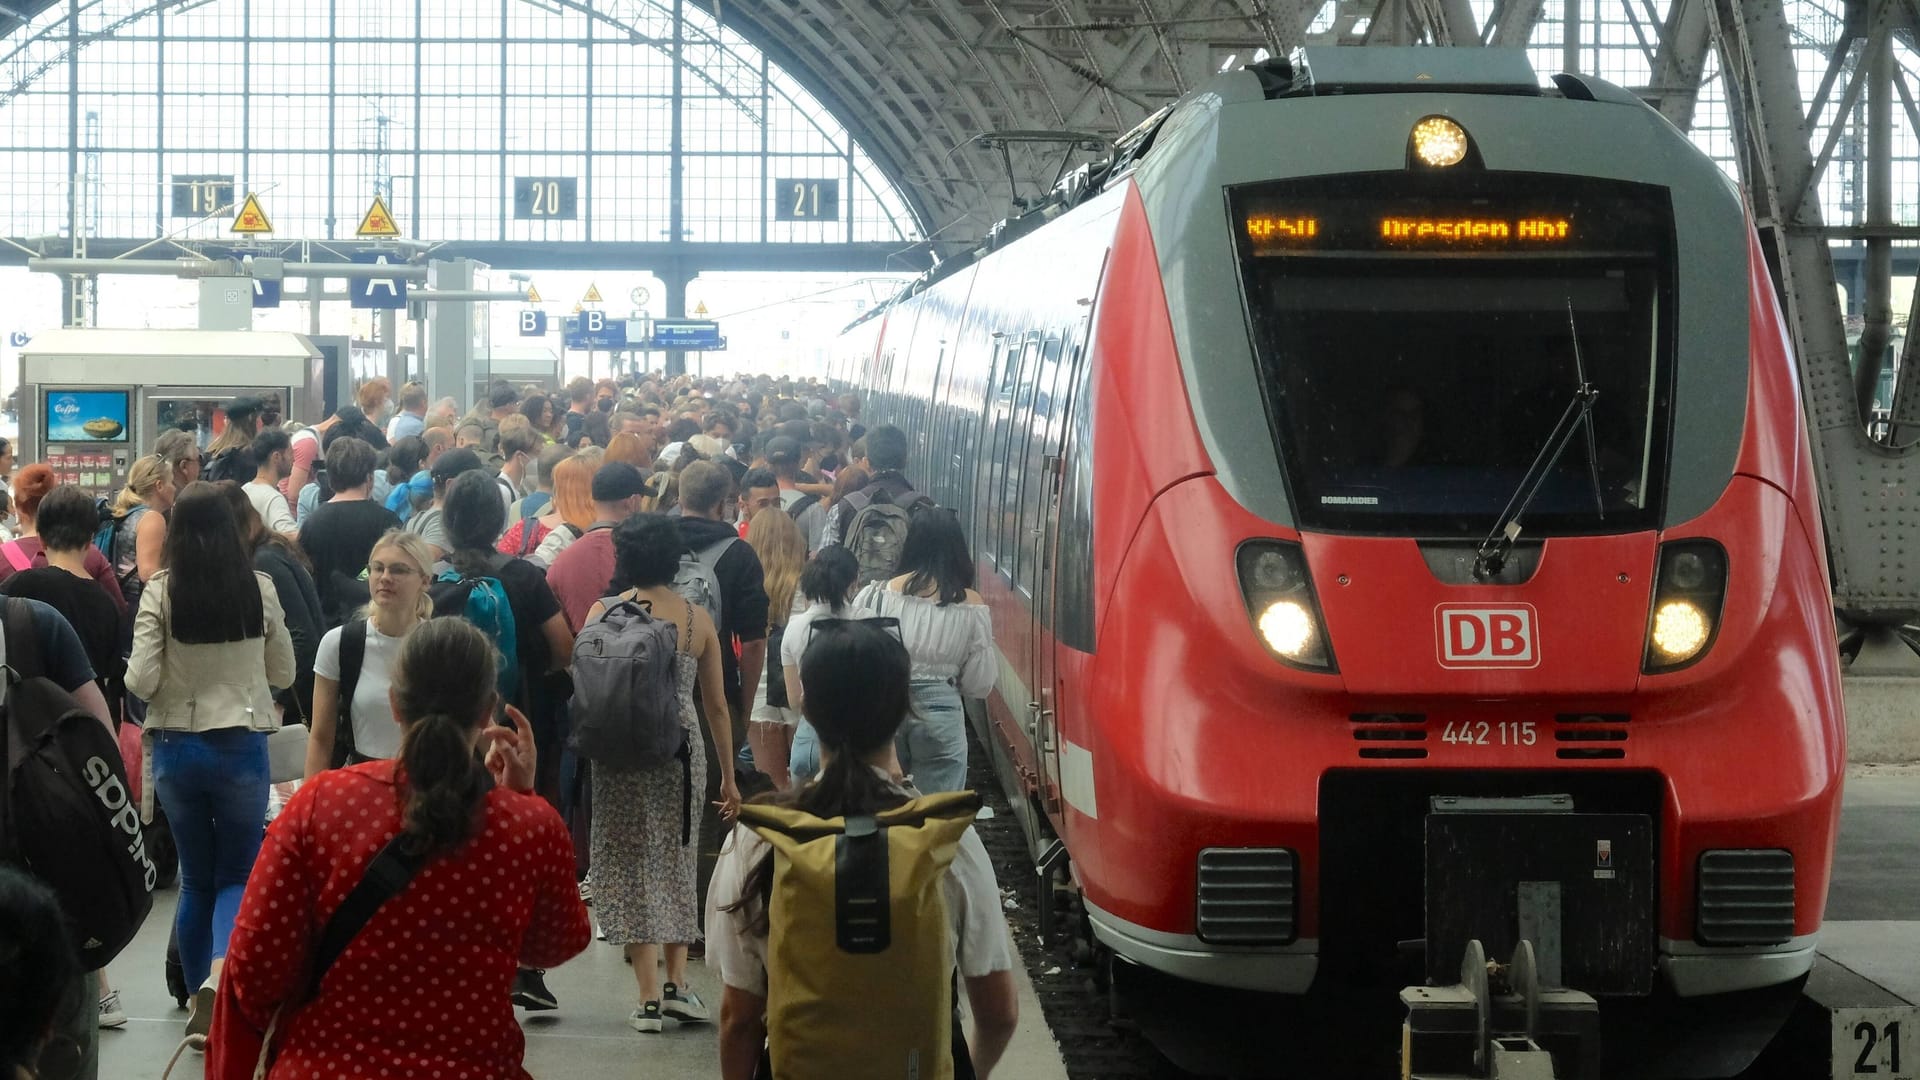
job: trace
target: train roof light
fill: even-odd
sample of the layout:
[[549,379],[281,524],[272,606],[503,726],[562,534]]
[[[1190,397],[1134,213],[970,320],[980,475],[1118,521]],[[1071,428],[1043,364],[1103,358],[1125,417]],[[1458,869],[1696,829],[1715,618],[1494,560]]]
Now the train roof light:
[[1429,116],[1417,122],[1412,131],[1413,148],[1419,159],[1430,167],[1448,167],[1458,164],[1467,156],[1469,145],[1467,134],[1458,123],[1444,116]]

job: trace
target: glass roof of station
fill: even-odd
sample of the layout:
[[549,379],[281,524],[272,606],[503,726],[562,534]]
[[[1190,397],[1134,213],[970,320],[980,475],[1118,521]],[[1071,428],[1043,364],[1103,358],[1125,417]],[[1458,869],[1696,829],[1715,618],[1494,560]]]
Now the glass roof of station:
[[84,236],[224,240],[234,211],[205,205],[213,193],[181,184],[189,178],[230,178],[239,194],[257,193],[279,239],[351,237],[376,193],[385,197],[405,236],[438,241],[669,241],[676,94],[684,171],[682,236],[688,243],[912,243],[921,231],[907,200],[824,106],[744,39],[689,6],[679,30],[685,64],[676,65],[674,4],[661,0],[319,0],[287,4],[254,0],[94,0],[80,9],[77,63],[69,45],[65,3],[54,5],[0,44],[0,168],[9,178],[9,198],[0,201],[0,236],[64,236],[75,196]]

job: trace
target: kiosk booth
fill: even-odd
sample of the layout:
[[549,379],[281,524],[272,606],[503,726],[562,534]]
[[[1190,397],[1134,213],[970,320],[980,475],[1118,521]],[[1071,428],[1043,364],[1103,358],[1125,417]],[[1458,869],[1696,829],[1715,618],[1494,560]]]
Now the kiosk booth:
[[304,336],[283,332],[69,328],[42,332],[20,351],[20,436],[16,459],[23,463],[45,461],[62,481],[102,495],[122,488],[133,460],[148,452],[161,431],[180,426],[194,429],[203,448],[226,427],[225,404],[236,396],[255,396],[277,404],[281,420],[315,421],[320,418],[324,386],[320,352]]

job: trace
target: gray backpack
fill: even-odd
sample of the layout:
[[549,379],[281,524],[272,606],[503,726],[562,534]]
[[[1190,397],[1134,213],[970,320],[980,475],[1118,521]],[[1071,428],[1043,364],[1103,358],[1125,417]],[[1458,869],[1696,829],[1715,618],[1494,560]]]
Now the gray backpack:
[[733,536],[729,536],[695,552],[684,553],[671,586],[674,592],[691,604],[698,605],[706,610],[718,631],[723,625],[723,596],[716,569],[718,560],[732,544],[744,542]]
[[[624,771],[652,769],[689,754],[677,700],[676,652],[681,630],[669,622],[654,618],[646,602],[607,598],[603,615],[583,629],[576,639],[573,655],[572,749],[597,765]],[[691,638],[691,608],[685,634]]]
[[896,503],[881,485],[875,484],[859,492],[852,493],[846,498],[854,512],[840,543],[855,557],[858,568],[856,583],[863,586],[875,581],[883,581],[895,576],[914,512],[935,505],[924,493],[908,492]]

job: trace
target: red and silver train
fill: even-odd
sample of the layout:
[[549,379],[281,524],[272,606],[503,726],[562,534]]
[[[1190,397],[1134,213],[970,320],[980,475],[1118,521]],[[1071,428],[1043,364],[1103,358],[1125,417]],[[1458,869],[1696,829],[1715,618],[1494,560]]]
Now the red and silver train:
[[1841,695],[1819,509],[1789,344],[1766,265],[1734,184],[1657,114],[1619,87],[1577,75],[1542,82],[1517,50],[1323,49],[1223,76],[1157,115],[968,257],[947,261],[842,336],[835,377],[912,438],[911,476],[967,522],[1003,660],[987,738],[1039,849],[1058,838],[1098,944],[1128,963],[1196,984],[1299,995],[1326,986],[1455,981],[1468,938],[1502,958],[1524,937],[1546,945],[1545,978],[1600,998],[1602,1015],[1688,1017],[1652,1069],[1701,1076],[1742,1067],[1741,1049],[1691,1056],[1681,1044],[1783,1012],[1813,962],[1832,863],[1845,758]]

